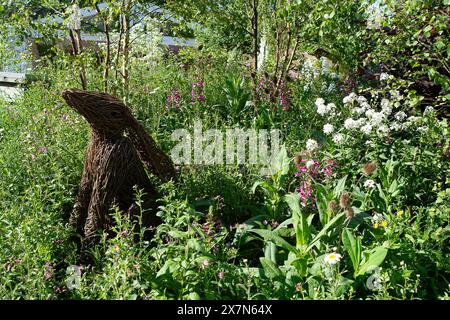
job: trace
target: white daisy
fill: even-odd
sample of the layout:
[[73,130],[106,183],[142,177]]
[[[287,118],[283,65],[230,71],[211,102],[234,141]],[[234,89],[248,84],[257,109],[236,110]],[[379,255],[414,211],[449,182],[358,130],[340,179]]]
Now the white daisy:
[[328,263],[329,264],[335,264],[339,262],[341,260],[342,256],[340,254],[336,253],[328,253],[330,254],[326,254],[324,258],[324,262]]

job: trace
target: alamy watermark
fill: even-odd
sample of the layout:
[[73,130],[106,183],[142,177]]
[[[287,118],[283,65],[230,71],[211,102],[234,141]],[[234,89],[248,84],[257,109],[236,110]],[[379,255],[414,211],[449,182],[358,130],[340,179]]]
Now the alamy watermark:
[[265,169],[272,164],[275,160],[281,149],[281,132],[277,129],[268,130],[264,129],[257,130],[253,129],[234,128],[222,130],[216,129],[211,129],[203,130],[202,122],[198,120],[194,122],[193,132],[186,129],[178,129],[173,132],[171,136],[172,141],[178,142],[171,151],[171,156],[174,163],[178,165],[186,164],[207,165],[234,165],[238,164],[260,165]]

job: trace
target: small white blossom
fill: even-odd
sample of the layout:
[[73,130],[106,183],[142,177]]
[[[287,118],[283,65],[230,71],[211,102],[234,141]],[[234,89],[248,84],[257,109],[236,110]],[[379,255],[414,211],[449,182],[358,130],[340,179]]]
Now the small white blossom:
[[331,134],[334,130],[334,128],[332,124],[326,123],[328,124],[325,124],[323,128],[323,132],[328,135],[329,134]]
[[407,121],[413,123],[414,123],[420,120],[422,118],[414,116],[409,116],[411,117],[408,117]]
[[390,127],[390,130],[397,131],[402,129],[403,127],[402,125],[396,122],[393,122]]
[[399,121],[403,121],[407,117],[406,113],[405,113],[402,111],[398,112],[397,112],[394,117],[395,117],[395,119]]
[[360,107],[364,109],[370,109],[371,107],[369,103],[367,102],[362,102],[361,104],[360,102]]
[[384,98],[382,99],[380,104],[382,109],[386,108],[390,106],[390,101],[388,99]]
[[313,168],[315,162],[313,161],[315,160],[310,160],[306,162],[306,167],[309,169]]
[[358,128],[359,123],[353,119],[351,118],[349,118],[344,121],[344,126],[347,130],[351,130],[357,128]]
[[372,117],[375,112],[376,111],[372,109],[368,109],[365,113],[366,117],[371,118],[372,118]]
[[369,179],[364,182],[364,187],[368,189],[371,188],[371,189],[375,188],[375,184],[374,180]]
[[345,97],[343,98],[343,102],[344,104],[348,104],[352,103],[357,99],[357,95],[356,94],[352,92],[353,93],[351,93]]
[[360,105],[364,103],[367,103],[367,99],[363,96],[358,96],[357,99],[357,101]]
[[384,216],[382,215],[383,214],[375,213],[372,218],[373,221],[376,222],[384,220]]
[[352,112],[358,114],[356,115],[360,115],[364,113],[365,112],[365,108],[361,107],[356,107],[352,109]]
[[318,145],[317,141],[316,141],[313,139],[308,139],[306,143],[306,147],[308,151],[313,151],[317,149],[318,149]]
[[344,136],[340,133],[338,133],[334,135],[332,139],[335,144],[341,144],[343,142],[344,138]]
[[331,264],[335,264],[339,262],[341,260],[342,256],[340,254],[336,253],[331,253],[326,255],[325,254],[324,260],[326,263]]
[[389,128],[385,125],[380,125],[377,130],[377,133],[382,136],[386,136],[389,132]]
[[367,134],[367,135],[371,133],[372,129],[372,125],[369,123],[367,123],[367,124],[361,127],[361,131],[365,134]]
[[423,114],[425,115],[429,114],[433,114],[435,111],[435,109],[431,106],[427,106],[425,109]]
[[323,98],[317,98],[315,102],[316,107],[318,107],[325,104],[325,102]]
[[320,101],[321,102],[320,100],[318,104],[316,100],[317,110],[317,112],[322,116],[323,116],[329,113],[334,111],[336,107],[334,103],[330,103],[326,105],[323,102],[321,105]]
[[418,127],[417,130],[419,132],[427,132],[428,131],[428,127],[426,126],[420,126],[422,127]]
[[380,76],[380,81],[386,81],[392,76],[386,73],[381,73]]

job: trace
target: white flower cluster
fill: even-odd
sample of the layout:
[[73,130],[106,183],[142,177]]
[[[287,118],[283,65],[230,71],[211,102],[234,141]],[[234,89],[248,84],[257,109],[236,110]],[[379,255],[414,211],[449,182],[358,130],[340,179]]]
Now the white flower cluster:
[[324,99],[320,98],[317,98],[315,104],[317,108],[317,113],[321,115],[322,116],[329,115],[327,114],[333,115],[336,108],[336,106],[334,103],[330,103],[326,104],[325,103]]
[[317,149],[318,149],[319,146],[318,145],[317,141],[313,139],[308,139],[306,143],[306,149],[309,151],[313,151]]
[[[336,105],[332,103],[327,104],[323,98],[317,98],[315,102],[317,109],[317,113],[329,120],[323,126],[323,133],[326,135],[332,135],[331,139],[336,145],[340,145],[346,141],[351,140],[355,133],[360,132],[367,136],[375,133],[379,138],[383,138],[387,136],[392,132],[411,129],[422,134],[426,133],[428,128],[425,124],[427,118],[418,116],[409,116],[403,111],[392,112],[394,108],[398,108],[405,102],[401,101],[404,97],[397,91],[390,91],[390,99],[382,97],[377,94],[373,95],[370,103],[366,97],[352,93],[343,98],[343,104],[350,113],[350,117],[342,119],[343,123],[342,128],[336,124],[336,118],[347,111],[341,109],[338,113]],[[435,112],[432,107],[427,107],[423,114],[424,116]],[[371,146],[376,146],[374,139],[366,141],[366,145]],[[366,185],[369,189],[374,187],[373,181],[368,180]],[[379,101],[381,97],[381,102],[371,105],[373,100]],[[334,119],[334,124],[330,120]]]

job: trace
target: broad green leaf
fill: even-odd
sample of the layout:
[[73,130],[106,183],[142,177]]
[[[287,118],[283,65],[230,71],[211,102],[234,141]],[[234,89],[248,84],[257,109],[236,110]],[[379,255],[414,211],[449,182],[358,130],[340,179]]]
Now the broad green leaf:
[[261,229],[251,229],[253,230],[249,230],[249,232],[252,232],[257,234],[262,237],[265,241],[272,241],[277,245],[289,251],[296,252],[297,252],[297,249],[282,238],[274,233],[273,231]]
[[325,235],[336,223],[337,225],[339,221],[344,219],[345,218],[345,214],[344,212],[337,215],[328,223],[324,227],[314,238],[309,245],[306,250],[306,252],[310,251],[313,248],[323,235]]
[[345,184],[347,179],[347,175],[340,179],[339,179],[337,184],[334,190],[334,194],[336,198],[339,198],[342,193],[344,192],[345,188]]
[[382,246],[378,246],[380,247],[376,247],[370,255],[366,262],[361,266],[357,274],[357,276],[358,276],[362,275],[371,270],[379,266],[384,260],[387,254],[388,250],[388,249]]
[[265,275],[270,278],[274,278],[280,276],[282,276],[282,273],[278,266],[273,262],[270,260],[263,257],[260,257],[260,261],[264,271]]
[[357,237],[356,239],[350,229],[344,229],[342,235],[342,239],[344,246],[344,247],[348,253],[351,259],[354,270],[354,274],[356,277],[357,271],[358,273],[361,257],[361,239]]

